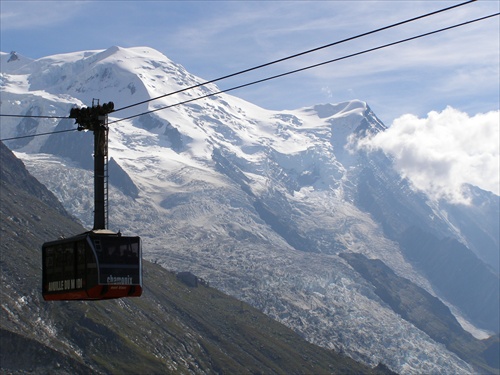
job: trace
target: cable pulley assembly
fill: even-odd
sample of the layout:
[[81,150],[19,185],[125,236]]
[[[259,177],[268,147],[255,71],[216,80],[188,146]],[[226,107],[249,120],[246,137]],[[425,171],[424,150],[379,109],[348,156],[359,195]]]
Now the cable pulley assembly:
[[71,108],[69,117],[75,119],[75,123],[78,124],[77,130],[89,130],[93,131],[97,129],[104,124],[104,120],[106,116],[114,110],[114,102],[109,102],[102,105],[94,105],[91,107],[75,108]]

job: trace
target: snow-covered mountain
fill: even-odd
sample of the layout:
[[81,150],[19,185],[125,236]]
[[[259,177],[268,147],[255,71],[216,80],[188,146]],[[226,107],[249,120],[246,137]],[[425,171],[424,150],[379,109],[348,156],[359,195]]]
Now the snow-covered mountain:
[[[433,201],[415,190],[393,170],[392,161],[380,152],[367,152],[356,148],[357,139],[386,130],[384,125],[362,100],[286,111],[270,111],[224,93],[179,105],[175,104],[220,91],[212,83],[123,110],[119,108],[198,85],[203,81],[155,50],[146,47],[128,48],[112,47],[104,51],[86,51],[31,60],[17,54],[1,53],[1,114],[67,116],[72,106],[90,106],[93,99],[114,102],[116,111],[110,115],[110,228],[142,236],[145,256],[172,270],[190,271],[210,281],[211,285],[251,304],[304,335],[309,341],[338,350],[373,366],[380,361],[399,373],[470,373],[474,369],[444,343],[414,323],[380,295],[375,285],[341,254],[356,253],[380,260],[395,272],[445,303],[464,327],[480,338],[488,332],[498,333],[499,271],[499,197],[471,186],[472,206],[459,206]],[[93,220],[92,135],[84,132],[66,132],[5,142],[24,162],[32,173],[58,196],[66,208],[90,228]],[[2,117],[1,139],[76,128],[73,120]],[[166,106],[170,107],[126,120],[120,119]]]

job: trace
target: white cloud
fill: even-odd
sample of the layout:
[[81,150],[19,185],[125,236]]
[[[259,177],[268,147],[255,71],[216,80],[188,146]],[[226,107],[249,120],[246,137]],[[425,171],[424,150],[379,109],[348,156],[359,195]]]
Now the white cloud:
[[361,141],[359,146],[371,149],[380,149],[393,158],[397,169],[412,182],[414,187],[427,193],[434,198],[444,198],[454,202],[468,202],[462,193],[462,185],[468,183],[500,195],[500,110],[476,115],[471,117],[467,114],[448,106],[443,112],[430,112],[425,119],[408,114],[397,118],[386,131],[378,134],[372,138]]
[[48,27],[64,23],[67,20],[77,17],[85,3],[80,1],[6,1],[2,3],[2,11],[0,15],[0,19],[2,26],[2,30],[16,30],[31,29],[43,27]]

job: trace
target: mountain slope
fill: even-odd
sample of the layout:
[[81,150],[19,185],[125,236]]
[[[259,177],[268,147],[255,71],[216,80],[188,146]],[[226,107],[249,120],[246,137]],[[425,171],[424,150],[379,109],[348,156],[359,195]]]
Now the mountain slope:
[[[401,181],[396,185],[391,183],[399,177],[388,168],[384,170],[378,166],[374,168],[365,167],[356,180],[358,206],[370,213],[381,225],[388,238],[398,242],[405,258],[427,277],[440,295],[459,308],[477,325],[498,333],[500,328],[499,283],[499,278],[493,267],[482,261],[463,242],[464,234],[468,231],[459,231],[456,226],[449,224],[447,211],[437,211],[434,205],[423,205],[426,199],[423,195],[412,194],[406,181]],[[467,237],[471,243],[478,243],[478,237],[484,236],[480,243],[496,243],[494,239],[485,235],[488,230],[475,230],[470,226],[469,231],[475,235]],[[485,207],[492,212],[484,220],[498,221],[498,214],[495,220],[495,205],[498,209],[498,199],[492,199],[491,204]],[[365,156],[371,160],[380,158],[384,161],[385,156],[372,154]],[[463,208],[447,205],[455,209],[450,212],[467,211]],[[469,212],[479,212],[479,205],[471,208]],[[482,250],[494,249],[494,244]],[[444,216],[447,220],[439,220],[439,215]],[[459,235],[454,235],[453,231],[458,231]]]
[[67,235],[84,230],[68,216],[56,209],[60,207],[52,194],[27,173],[22,164],[0,142],[0,154],[2,163],[0,204],[2,221],[1,262],[2,287],[1,292],[2,309],[0,322],[1,358],[1,369],[6,372],[55,373],[172,373],[323,373],[327,372],[356,373],[385,373],[381,370],[372,370],[332,351],[320,348],[308,343],[290,330],[270,319],[249,306],[205,285],[190,287],[159,266],[148,262],[144,264],[144,294],[141,298],[112,301],[90,302],[43,302],[40,293],[41,271],[39,250],[42,242],[63,234]]
[[[372,366],[382,361],[398,372],[469,373],[469,366],[413,324],[406,321],[374,293],[374,286],[338,255],[345,252],[356,252],[382,261],[398,275],[410,280],[447,304],[462,324],[476,334],[485,334],[474,327],[495,330],[491,323],[498,315],[494,298],[480,301],[491,319],[478,319],[468,309],[476,300],[451,303],[450,293],[432,279],[401,247],[401,234],[416,224],[441,241],[449,237],[476,249],[487,245],[493,254],[498,248],[494,211],[477,206],[461,208],[457,217],[468,212],[473,221],[493,224],[468,234],[450,219],[446,209],[413,190],[393,169],[391,161],[385,155],[356,150],[356,140],[386,129],[366,103],[357,100],[280,112],[265,110],[232,96],[220,94],[182,105],[174,105],[218,90],[214,85],[206,85],[112,114],[110,125],[110,154],[129,179],[122,174],[116,183],[111,176],[111,228],[140,234],[143,239],[146,257],[173,271],[190,271],[209,281],[211,285],[249,303],[292,328],[310,341],[328,348],[336,348]],[[105,51],[90,51],[42,58],[3,76],[2,113],[57,113],[66,116],[72,105],[90,105],[92,98],[100,98],[102,102],[114,101],[116,109],[203,82],[158,52],[145,47],[127,49],[113,47]],[[31,172],[54,192],[69,211],[88,225],[92,222],[92,176],[89,170],[88,133],[70,132],[9,143]],[[9,119],[2,128],[2,137],[29,132],[75,129],[70,120],[39,120],[23,123]],[[166,106],[170,108],[116,123],[121,118]],[[474,284],[473,288],[498,296],[498,287]],[[486,266],[483,259],[480,264],[494,281],[499,275]],[[467,267],[461,274],[466,280],[475,270]],[[492,241],[480,243],[476,240],[485,233]],[[466,253],[478,258],[468,247]]]
[[340,256],[347,260],[363,277],[371,282],[375,288],[375,292],[384,302],[388,304],[406,320],[420,328],[435,340],[445,345],[465,360],[479,367],[481,373],[493,373],[498,372],[498,366],[490,361],[489,354],[495,347],[494,341],[490,343],[475,338],[469,333],[464,331],[449,309],[437,298],[431,295],[421,288],[417,287],[406,279],[396,276],[392,270],[379,260],[369,259],[360,254],[350,253],[345,253]]

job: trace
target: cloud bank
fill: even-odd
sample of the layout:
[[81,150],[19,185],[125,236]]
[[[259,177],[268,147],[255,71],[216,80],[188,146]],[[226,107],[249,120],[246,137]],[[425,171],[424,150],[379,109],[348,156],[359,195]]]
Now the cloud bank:
[[389,128],[371,138],[360,141],[358,146],[369,150],[380,149],[393,159],[396,167],[402,175],[410,180],[414,188],[425,192],[433,198],[444,199],[456,203],[468,203],[462,191],[463,184],[471,184],[499,195],[500,191],[500,110],[476,115],[471,117],[467,114],[448,106],[443,112],[430,112],[425,119],[408,114],[397,118]]

